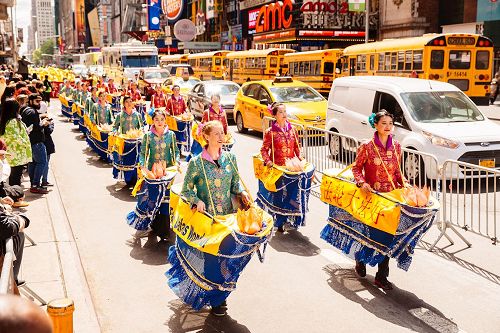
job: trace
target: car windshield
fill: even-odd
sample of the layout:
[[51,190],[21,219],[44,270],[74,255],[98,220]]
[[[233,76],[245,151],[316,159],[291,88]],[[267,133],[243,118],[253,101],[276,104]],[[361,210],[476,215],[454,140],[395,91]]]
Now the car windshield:
[[472,122],[484,120],[484,117],[478,109],[475,104],[470,101],[462,92],[413,92],[411,93],[401,93],[402,97],[405,103],[409,108],[412,118],[419,122],[434,123]]
[[211,85],[206,86],[207,92],[206,90],[206,95],[209,97],[215,94],[224,95],[236,95],[240,87],[234,84],[213,84]]
[[144,79],[167,79],[168,77],[169,76],[167,72],[159,71],[155,72],[145,72],[144,77]]
[[321,95],[310,87],[299,86],[297,87],[271,87],[270,90],[276,102],[314,102],[323,101],[324,99]]
[[185,80],[181,78],[175,81],[174,84],[179,86],[181,88],[191,88],[199,82],[200,82],[199,80],[191,78],[187,80]]

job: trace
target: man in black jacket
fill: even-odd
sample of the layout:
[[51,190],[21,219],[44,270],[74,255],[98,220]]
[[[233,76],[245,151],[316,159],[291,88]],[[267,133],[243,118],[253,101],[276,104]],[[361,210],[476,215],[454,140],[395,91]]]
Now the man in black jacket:
[[18,68],[17,73],[22,75],[23,80],[27,80],[29,72],[28,67],[28,66],[32,63],[28,61],[24,55],[23,55],[21,59],[18,60]]
[[22,121],[26,124],[28,131],[32,150],[33,160],[28,166],[29,173],[31,184],[30,192],[38,194],[47,194],[48,192],[47,188],[42,186],[42,177],[47,164],[47,153],[45,143],[44,126],[48,126],[50,122],[48,119],[41,120],[38,112],[42,98],[39,94],[31,94],[28,98],[28,106],[22,109],[21,112]]
[[14,202],[9,196],[1,199],[0,200],[0,257],[3,257],[6,253],[6,243],[9,238],[12,238],[13,242],[13,247],[15,258],[13,266],[13,271],[15,280],[19,285],[18,275],[20,268],[23,254],[24,242],[25,237],[23,231],[23,230],[29,226],[30,220],[23,215],[13,214],[6,208]]

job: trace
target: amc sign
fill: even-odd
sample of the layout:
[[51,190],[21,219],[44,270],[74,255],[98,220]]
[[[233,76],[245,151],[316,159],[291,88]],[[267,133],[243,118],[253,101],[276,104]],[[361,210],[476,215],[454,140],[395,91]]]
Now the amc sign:
[[294,2],[293,0],[284,0],[283,2],[279,1],[279,2],[269,4],[261,7],[257,15],[256,24],[255,28],[257,33],[290,28],[293,20],[292,14]]

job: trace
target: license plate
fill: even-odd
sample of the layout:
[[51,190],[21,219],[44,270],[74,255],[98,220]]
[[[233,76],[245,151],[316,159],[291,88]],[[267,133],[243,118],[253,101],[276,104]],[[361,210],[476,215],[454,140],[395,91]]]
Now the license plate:
[[479,164],[480,166],[490,168],[494,168],[495,166],[495,159],[488,159],[484,160],[479,160]]

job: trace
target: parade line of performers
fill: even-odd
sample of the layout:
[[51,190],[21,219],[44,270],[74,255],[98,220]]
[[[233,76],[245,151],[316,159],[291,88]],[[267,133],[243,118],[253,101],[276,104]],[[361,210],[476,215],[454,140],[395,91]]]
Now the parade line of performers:
[[[172,266],[166,273],[169,286],[179,298],[196,310],[209,307],[215,316],[224,316],[227,309],[226,299],[235,288],[239,276],[255,252],[262,262],[267,243],[275,232],[284,233],[289,228],[297,229],[305,225],[310,190],[315,178],[315,167],[304,159],[301,150],[302,136],[288,120],[285,104],[275,103],[267,108],[275,120],[265,132],[260,154],[253,155],[254,172],[258,182],[258,190],[255,200],[240,177],[236,157],[230,151],[234,141],[228,132],[226,114],[219,104],[220,96],[212,95],[212,104],[198,123],[190,113],[177,85],[173,87],[171,96],[167,96],[160,86],[156,87],[148,109],[135,83],[131,83],[127,89],[119,92],[110,79],[106,85],[101,79],[97,87],[88,87],[83,83],[66,82],[60,93],[63,114],[71,118],[84,134],[90,147],[104,160],[113,163],[113,176],[134,187],[132,193],[137,199],[136,208],[126,216],[126,221],[134,230],[134,242],[143,237],[167,239],[171,230],[175,233],[176,241],[169,249],[168,260]],[[400,168],[401,146],[392,136],[393,124],[392,114],[382,110],[368,118],[375,131],[372,140],[360,146],[354,163],[343,170],[322,171],[321,200],[329,205],[328,222],[320,234],[323,239],[356,261],[355,270],[360,277],[366,276],[366,264],[379,267],[373,284],[384,290],[392,290],[389,280],[389,258],[395,258],[399,268],[408,270],[414,249],[419,240],[432,224],[439,204],[435,200],[407,183]],[[183,156],[189,161],[183,184],[172,184],[180,171],[180,161]]]

